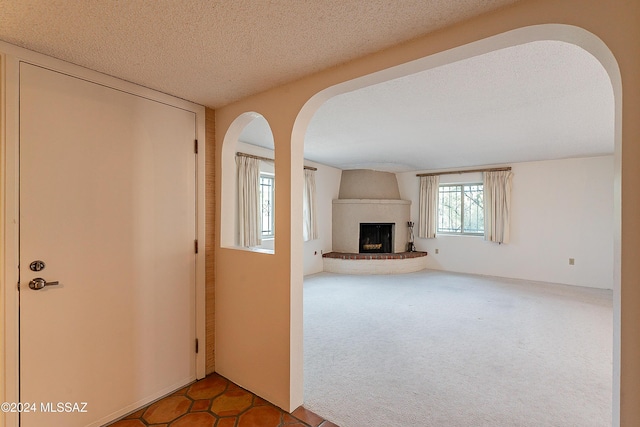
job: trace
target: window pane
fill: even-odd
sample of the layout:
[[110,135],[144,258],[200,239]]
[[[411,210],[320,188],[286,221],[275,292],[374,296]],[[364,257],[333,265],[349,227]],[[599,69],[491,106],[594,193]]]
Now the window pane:
[[464,185],[464,217],[463,232],[466,233],[484,233],[483,198],[483,184],[475,184],[473,185]]
[[260,175],[260,195],[262,215],[262,236],[273,236],[273,197],[274,193],[273,189],[274,185],[274,178],[270,176]]
[[446,233],[460,233],[462,230],[461,225],[461,210],[462,190],[461,186],[455,185],[449,186],[441,186],[439,190],[439,203],[438,208],[439,212],[438,223],[438,231]]
[[483,184],[452,184],[450,185],[442,185],[439,189],[439,203],[438,232],[443,233],[470,234],[484,234],[484,226],[483,191]]

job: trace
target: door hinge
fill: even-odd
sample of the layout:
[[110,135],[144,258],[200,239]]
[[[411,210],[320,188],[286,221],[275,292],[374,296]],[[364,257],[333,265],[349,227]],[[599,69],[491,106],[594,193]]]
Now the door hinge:
[[196,140],[198,139],[194,140],[194,150],[195,154],[198,154],[198,140]]
[[194,244],[195,253],[198,254],[198,240],[196,240],[195,239]]
[[198,353],[199,351],[199,341],[196,337],[195,344],[195,352]]

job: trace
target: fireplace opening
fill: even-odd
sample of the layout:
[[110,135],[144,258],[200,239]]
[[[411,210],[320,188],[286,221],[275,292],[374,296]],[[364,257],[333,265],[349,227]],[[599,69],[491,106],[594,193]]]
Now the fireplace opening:
[[360,223],[359,252],[362,253],[393,253],[393,241],[394,223]]

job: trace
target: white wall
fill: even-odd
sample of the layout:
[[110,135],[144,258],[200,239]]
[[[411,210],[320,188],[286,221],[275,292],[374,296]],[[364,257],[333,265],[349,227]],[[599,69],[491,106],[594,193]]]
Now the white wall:
[[304,275],[314,274],[323,271],[322,253],[326,253],[332,251],[332,205],[333,199],[338,199],[342,170],[305,160],[304,165],[317,167],[316,177],[317,217],[319,239],[304,242]]
[[[595,157],[511,164],[513,173],[511,243],[501,245],[484,241],[482,237],[438,235],[436,239],[416,239],[416,249],[428,252],[428,268],[442,270],[549,282],[609,289],[613,289],[614,156]],[[419,177],[413,172],[397,174],[402,199],[412,200],[411,220],[418,222]],[[464,182],[482,182],[481,173],[442,176],[441,183]],[[569,258],[575,258],[575,265],[569,265]]]

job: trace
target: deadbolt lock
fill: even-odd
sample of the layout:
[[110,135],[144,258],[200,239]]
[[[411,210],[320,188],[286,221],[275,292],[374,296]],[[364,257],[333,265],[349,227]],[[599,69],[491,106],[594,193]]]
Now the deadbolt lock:
[[40,260],[35,260],[37,261],[33,261],[30,265],[30,269],[35,272],[38,272],[44,269],[46,265],[45,264],[44,262]]

